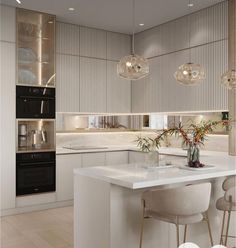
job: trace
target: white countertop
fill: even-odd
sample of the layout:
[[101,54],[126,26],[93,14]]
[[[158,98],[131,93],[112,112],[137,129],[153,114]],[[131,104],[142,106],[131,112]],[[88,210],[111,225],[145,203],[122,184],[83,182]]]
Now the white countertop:
[[[215,167],[211,169],[206,170],[200,169],[196,171],[187,170],[182,168],[185,164],[186,159],[184,157],[182,161],[174,162],[174,157],[172,162],[173,166],[172,168],[150,169],[144,168],[145,164],[128,164],[113,166],[108,166],[84,168],[74,170],[75,175],[80,175],[93,178],[124,187],[132,189],[139,189],[170,184],[190,182],[200,180],[209,179],[233,175],[236,175],[236,157],[230,156],[225,153],[221,152],[213,152],[201,151],[201,162],[207,165],[214,165]],[[160,152],[166,152],[166,154],[171,154],[171,150],[177,154],[186,154],[186,152],[180,149],[168,148],[162,148]]]
[[[130,151],[141,152],[137,146],[133,146],[129,145],[128,146],[122,145],[124,146],[107,146],[109,147],[103,149],[99,148],[99,149],[80,150],[66,149],[68,148],[58,147],[56,149],[56,154],[59,155],[72,154],[89,153],[104,152],[123,151]],[[159,149],[159,153],[164,155],[179,156],[187,156],[187,150],[184,150],[180,148],[166,147],[162,147]],[[210,156],[224,156],[228,154],[226,152],[222,152],[210,151],[201,150],[201,155]]]

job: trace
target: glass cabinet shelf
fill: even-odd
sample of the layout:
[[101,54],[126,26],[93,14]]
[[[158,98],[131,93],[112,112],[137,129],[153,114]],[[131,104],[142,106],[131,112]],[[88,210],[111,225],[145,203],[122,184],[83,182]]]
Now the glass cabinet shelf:
[[17,9],[17,85],[44,86],[55,87],[55,16],[38,12],[21,9]]

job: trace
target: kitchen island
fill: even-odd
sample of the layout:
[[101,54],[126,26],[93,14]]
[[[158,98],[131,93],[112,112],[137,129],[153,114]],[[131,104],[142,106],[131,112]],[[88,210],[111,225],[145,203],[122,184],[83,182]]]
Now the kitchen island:
[[[206,164],[215,166],[207,170],[201,169],[194,171],[184,168],[186,159],[172,161],[172,166],[168,167],[163,166],[155,169],[149,168],[144,164],[139,163],[133,164],[111,166],[93,167],[74,170],[74,205],[75,217],[74,221],[75,229],[75,248],[127,248],[137,248],[139,244],[139,239],[141,215],[141,193],[148,189],[158,187],[175,187],[192,183],[196,183],[208,181],[212,182],[212,194],[209,215],[213,231],[213,235],[215,243],[219,243],[219,237],[222,213],[216,210],[215,205],[216,200],[223,195],[221,188],[221,184],[225,177],[232,175],[236,175],[236,158],[223,153],[215,154],[215,155],[204,153],[200,160]],[[148,248],[159,247],[157,248],[176,247],[175,234],[175,226],[173,225],[151,219],[146,219],[144,229],[144,238],[143,247]],[[210,247],[206,226],[204,223],[201,223],[190,226],[188,234],[187,240],[197,243],[202,248],[206,248]],[[234,227],[233,221],[231,226]]]

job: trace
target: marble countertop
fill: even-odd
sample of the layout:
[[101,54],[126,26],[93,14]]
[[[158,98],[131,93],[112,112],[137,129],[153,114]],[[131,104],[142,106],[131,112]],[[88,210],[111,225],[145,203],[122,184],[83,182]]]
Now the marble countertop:
[[[172,167],[167,168],[163,164],[160,168],[152,169],[154,168],[149,168],[144,164],[128,164],[113,166],[108,166],[84,168],[74,170],[75,175],[80,175],[104,181],[113,184],[131,189],[139,189],[157,186],[179,183],[184,183],[207,179],[211,179],[225,176],[236,175],[236,157],[230,156],[222,152],[213,152],[201,151],[201,161],[207,165],[212,165],[215,167],[208,169],[200,169],[193,171],[184,167],[186,163],[186,158],[177,161],[172,160]],[[162,148],[162,150],[169,154],[172,151],[180,154],[187,152],[180,149],[170,148]]]
[[[93,148],[95,149],[74,150],[61,147],[57,147],[56,150],[56,154],[59,155],[72,154],[89,153],[104,152],[123,151],[128,151],[141,152],[138,148],[137,146],[125,145],[121,146],[109,146],[105,148],[97,148],[99,149]],[[184,150],[180,148],[166,147],[161,147],[159,150],[159,154],[174,156],[181,156],[186,157],[187,155],[187,150]],[[224,156],[228,154],[225,152],[221,152],[211,151],[201,150],[201,155],[208,156]]]

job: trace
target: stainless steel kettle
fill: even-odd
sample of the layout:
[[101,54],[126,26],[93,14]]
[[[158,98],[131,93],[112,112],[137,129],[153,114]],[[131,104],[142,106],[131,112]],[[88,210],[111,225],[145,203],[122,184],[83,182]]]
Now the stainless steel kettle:
[[33,130],[31,131],[32,137],[32,147],[37,148],[41,148],[41,146],[47,142],[47,135],[45,130]]

